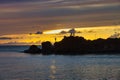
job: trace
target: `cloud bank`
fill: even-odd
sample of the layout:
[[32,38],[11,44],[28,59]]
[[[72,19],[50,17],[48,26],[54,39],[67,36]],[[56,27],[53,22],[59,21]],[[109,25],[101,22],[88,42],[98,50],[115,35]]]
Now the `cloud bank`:
[[[1,1],[0,2],[0,34],[5,34],[24,33],[28,33],[38,31],[38,30],[42,31],[50,29],[68,28],[81,27],[99,26],[112,25],[120,25],[120,1],[118,0],[3,0]],[[60,25],[57,24],[62,24]]]

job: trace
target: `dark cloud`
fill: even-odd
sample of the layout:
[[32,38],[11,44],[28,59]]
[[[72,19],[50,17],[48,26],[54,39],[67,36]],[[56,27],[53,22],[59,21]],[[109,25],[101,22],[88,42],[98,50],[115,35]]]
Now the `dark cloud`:
[[6,40],[17,39],[23,39],[23,37],[0,37],[0,40]]
[[69,32],[63,31],[61,31],[60,34],[65,34]]
[[0,40],[9,40],[13,38],[7,37],[0,37]]
[[39,31],[38,31],[34,34],[43,34],[43,32]]
[[[97,7],[83,9],[79,9],[67,8],[58,8],[46,10],[42,10],[35,15],[39,15],[41,17],[52,17],[65,16],[72,15],[70,16],[75,15],[83,15],[94,14],[95,12],[95,14],[99,13],[103,12],[101,13],[115,12],[120,12],[119,9],[120,9],[120,5],[118,6],[113,6],[105,7],[101,7],[95,8]],[[32,13],[28,15],[34,14]]]
[[[59,33],[61,34],[65,34],[70,33],[71,28],[69,31],[64,31],[64,30]],[[75,30],[75,33],[81,33],[83,32],[79,31]]]
[[88,30],[90,31],[87,31],[87,33],[94,33],[96,32],[92,30]]
[[[76,27],[98,26],[103,25],[113,25],[115,24],[120,25],[120,11],[119,6],[120,8],[120,2],[117,0],[2,0],[2,1],[0,0],[0,34],[15,33],[23,33],[32,31],[34,32],[39,29],[43,31],[43,30],[48,29],[56,29],[59,27],[55,25],[59,23],[64,24],[69,24],[73,26],[62,26],[58,28],[66,28],[70,27],[70,28],[78,26]],[[40,24],[40,26],[36,28],[33,28],[32,26]],[[8,29],[9,28],[11,29]]]
[[11,3],[21,3],[19,2],[23,3],[21,2],[27,2],[40,1],[45,1],[43,0],[0,0],[0,4]]
[[[18,2],[25,2],[34,1],[32,2],[36,1],[43,2],[49,1],[54,2],[62,2],[66,4],[70,3],[68,4],[73,3],[79,2],[80,3],[93,2],[102,2],[104,0],[0,0],[0,3],[5,3]],[[119,0],[106,0],[103,2],[107,2],[110,1],[108,2],[114,1],[114,2]]]
[[[65,16],[72,15],[70,16],[75,15],[85,15],[92,14],[96,13],[94,14],[101,13],[109,13],[107,12],[115,13],[113,12],[117,13],[119,12],[120,14],[119,6],[120,8],[120,5],[118,4],[111,5],[103,4],[102,6],[102,4],[99,6],[97,6],[97,3],[95,6],[91,5],[85,5],[88,7],[82,6],[69,6],[65,7],[67,6],[52,8],[48,8],[50,7],[43,9],[37,8],[39,9],[33,9],[32,11],[31,7],[28,7],[28,9],[24,11],[24,9],[23,7],[23,11],[19,11],[13,8],[12,10],[8,10],[8,12],[4,12],[4,14],[2,15],[0,15],[1,19],[2,17],[5,18],[25,18],[23,17],[27,18],[40,17],[54,17]],[[10,15],[7,15],[8,14]]]

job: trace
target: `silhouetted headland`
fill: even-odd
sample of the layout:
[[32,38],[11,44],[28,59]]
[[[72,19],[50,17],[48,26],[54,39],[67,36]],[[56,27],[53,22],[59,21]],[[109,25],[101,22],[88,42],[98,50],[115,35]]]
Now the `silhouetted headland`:
[[40,54],[41,53],[41,49],[36,46],[37,45],[33,45],[31,46],[30,46],[28,50],[24,50],[25,53],[36,54]]
[[26,53],[37,54],[35,53],[46,55],[52,54],[59,55],[77,55],[92,54],[120,54],[120,38],[115,38],[101,39],[101,38],[94,40],[87,40],[82,37],[75,36],[71,36],[67,37],[65,36],[61,41],[57,42],[55,42],[52,46],[51,42],[47,41],[48,42],[43,42],[42,45],[42,49],[40,49],[36,46],[34,45],[30,46],[30,48],[29,49],[24,51]]

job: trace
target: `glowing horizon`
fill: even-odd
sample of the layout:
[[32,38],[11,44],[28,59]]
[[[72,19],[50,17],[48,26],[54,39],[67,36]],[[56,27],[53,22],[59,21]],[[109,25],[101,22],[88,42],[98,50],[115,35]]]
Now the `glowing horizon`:
[[[88,30],[93,29],[104,29],[108,28],[115,29],[116,27],[120,27],[120,25],[117,25],[113,26],[103,26],[91,27],[84,27],[78,28],[74,28],[76,31],[81,31],[85,29],[90,29]],[[44,31],[43,34],[58,34],[62,31],[66,31],[67,32],[71,29],[73,28],[65,28],[66,29],[61,29],[49,30]]]
[[[53,43],[55,42],[55,38],[57,38],[57,42],[58,41],[62,40],[64,36],[70,36],[70,33],[59,33],[62,31],[66,31],[66,32],[70,30],[72,28],[67,28],[63,29],[57,29],[48,31],[44,31],[43,34],[34,34],[36,33],[28,34],[18,34],[8,35],[4,35],[0,36],[0,44],[11,45],[30,45],[35,44],[39,45],[43,42],[45,41],[49,41]],[[119,34],[120,30],[120,25],[116,25],[118,26],[108,26],[94,27],[80,28],[76,28],[74,29],[78,32],[74,35],[79,36],[81,36],[85,38],[86,39],[94,40],[95,39],[99,38],[103,38],[105,39],[109,37],[115,33],[116,32],[118,32]]]

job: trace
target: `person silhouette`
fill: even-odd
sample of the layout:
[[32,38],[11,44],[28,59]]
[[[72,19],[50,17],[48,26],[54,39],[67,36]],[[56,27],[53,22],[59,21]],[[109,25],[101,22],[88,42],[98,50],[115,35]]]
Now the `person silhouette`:
[[55,36],[55,43],[57,39]]
[[70,36],[75,36],[75,32],[76,32],[74,28],[73,28],[69,30]]

